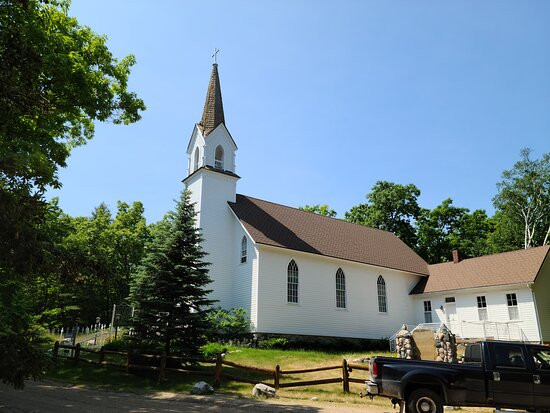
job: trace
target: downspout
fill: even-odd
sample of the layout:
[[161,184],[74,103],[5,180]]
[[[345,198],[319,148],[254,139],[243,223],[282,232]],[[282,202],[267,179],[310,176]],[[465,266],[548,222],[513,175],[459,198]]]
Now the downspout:
[[538,313],[538,309],[536,301],[535,291],[533,290],[534,282],[527,283],[527,287],[531,290],[533,301],[533,303],[535,307],[535,314],[539,336],[539,343],[543,343],[542,331],[541,329],[539,317]]

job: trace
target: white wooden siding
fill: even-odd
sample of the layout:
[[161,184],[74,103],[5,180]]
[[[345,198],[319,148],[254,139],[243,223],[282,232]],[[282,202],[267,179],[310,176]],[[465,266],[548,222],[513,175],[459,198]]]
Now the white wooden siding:
[[222,145],[224,152],[224,169],[235,173],[235,154],[236,148],[232,140],[229,135],[227,130],[223,124],[221,124],[206,137],[204,147],[204,164],[214,167],[215,165],[215,150],[218,145]]
[[235,218],[227,203],[229,201],[235,202],[237,178],[216,172],[203,169],[187,181],[187,187],[191,192],[191,201],[196,203],[198,214],[197,224],[202,230],[204,240],[203,248],[208,254],[204,260],[210,263],[209,274],[213,282],[207,288],[214,290],[209,297],[220,301],[216,304],[226,308],[231,308],[235,306],[233,302],[233,286],[235,274],[235,255],[233,246],[235,238]]
[[[519,316],[517,324],[523,331],[529,341],[540,341],[536,312],[531,291],[526,285],[488,287],[477,289],[472,289],[420,295],[416,299],[417,323],[424,323],[424,312],[423,301],[431,300],[433,323],[445,323],[456,334],[467,337],[471,337],[483,333],[483,327],[479,322],[477,302],[477,296],[486,296],[488,321],[499,323],[513,323],[509,316],[506,298],[506,294],[515,293],[517,297]],[[456,311],[456,321],[447,322],[445,311],[445,297],[455,297]],[[491,330],[492,326],[487,326],[487,335],[495,336],[498,332],[502,337],[493,338],[507,339],[504,325],[497,333]]]
[[[259,245],[258,307],[256,328],[259,332],[364,338],[376,339],[389,337],[404,323],[415,323],[414,305],[414,298],[408,294],[421,277],[412,274],[305,253],[278,248]],[[291,259],[295,260],[299,269],[299,304],[287,303],[287,266]],[[338,268],[342,268],[346,278],[346,309],[336,308],[335,275]],[[380,274],[386,281],[388,313],[384,314],[378,313],[377,290],[377,279]]]
[[[254,273],[253,269],[257,260],[257,252],[252,240],[243,230],[243,228],[239,221],[235,218],[233,221],[235,225],[235,238],[232,247],[234,257],[233,262],[234,274],[235,274],[232,287],[233,291],[233,297],[232,302],[234,307],[244,308],[247,312],[247,316],[252,320],[252,303],[256,301],[254,294],[255,279],[253,281]],[[241,242],[244,235],[247,240],[247,259],[245,263],[241,263]]]

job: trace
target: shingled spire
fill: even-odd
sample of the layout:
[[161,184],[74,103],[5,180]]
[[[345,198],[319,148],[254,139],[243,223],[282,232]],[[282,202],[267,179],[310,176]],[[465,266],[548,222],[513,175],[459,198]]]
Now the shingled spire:
[[205,137],[224,121],[224,114],[222,101],[221,90],[217,66],[214,62],[205,103],[202,118],[199,124]]

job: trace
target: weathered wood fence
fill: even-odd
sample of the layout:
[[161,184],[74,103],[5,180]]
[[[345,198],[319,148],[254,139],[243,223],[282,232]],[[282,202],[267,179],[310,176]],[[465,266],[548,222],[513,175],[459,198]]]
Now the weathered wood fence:
[[[129,372],[138,370],[157,372],[159,382],[165,379],[166,372],[212,376],[214,387],[219,387],[222,379],[252,384],[263,383],[278,389],[305,386],[342,383],[343,392],[349,392],[349,383],[365,384],[366,378],[358,378],[350,377],[350,373],[355,370],[368,372],[368,365],[353,364],[344,359],[340,365],[318,367],[306,369],[284,370],[278,365],[273,369],[269,369],[243,365],[224,360],[221,356],[215,358],[187,357],[180,357],[163,355],[133,354],[129,351],[125,352],[104,350],[103,347],[98,350],[83,348],[78,343],[74,346],[60,343],[56,341],[54,345],[53,354],[54,358],[60,357],[73,360],[76,366],[80,361],[97,365],[114,367]],[[337,377],[306,381],[280,382],[285,376],[318,372],[339,369],[341,374]],[[260,380],[236,375],[224,372],[223,366],[229,367],[263,375],[269,377],[273,380]],[[200,369],[195,366],[185,366],[186,368],[167,367],[167,360],[169,366],[178,363],[199,363],[203,365],[213,364],[214,369]],[[132,359],[148,359],[156,361],[156,365],[149,365],[132,363]],[[123,357],[123,364],[105,360],[105,355],[111,355]],[[89,359],[82,356],[82,353],[93,353],[98,355],[96,360]],[[59,349],[66,349],[71,350],[70,356],[59,354]]]

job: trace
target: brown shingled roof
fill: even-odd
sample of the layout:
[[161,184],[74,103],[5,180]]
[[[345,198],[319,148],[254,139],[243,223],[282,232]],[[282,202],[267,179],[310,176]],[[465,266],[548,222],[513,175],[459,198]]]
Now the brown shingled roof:
[[550,249],[549,245],[513,251],[468,259],[455,263],[451,262],[429,265],[429,277],[420,281],[411,292],[411,294],[419,294],[461,289],[534,282],[541,267]]
[[383,267],[424,275],[428,274],[426,262],[396,236],[390,232],[363,226],[266,201],[238,194],[235,203],[228,203],[256,243],[285,248]]
[[216,127],[225,122],[219,77],[218,73],[217,64],[214,63],[213,66],[205,103],[202,118],[199,124],[201,131],[205,137],[216,128]]

